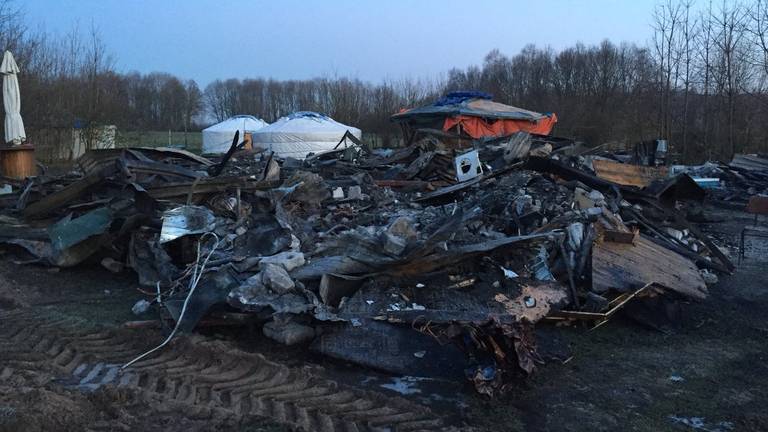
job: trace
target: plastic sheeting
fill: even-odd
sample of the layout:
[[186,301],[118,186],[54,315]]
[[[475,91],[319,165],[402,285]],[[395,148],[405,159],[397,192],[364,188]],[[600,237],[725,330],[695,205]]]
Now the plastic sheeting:
[[274,123],[252,134],[254,148],[262,148],[273,152],[280,157],[291,157],[303,160],[310,153],[318,153],[335,149],[348,130],[355,138],[361,139],[362,133],[360,129],[340,123],[325,115],[312,112],[297,112],[281,118]]
[[478,139],[484,137],[498,137],[510,135],[516,132],[522,131],[542,135],[549,135],[557,120],[556,114],[550,114],[540,119],[532,121],[523,120],[503,119],[492,121],[488,121],[483,118],[464,115],[459,115],[446,118],[443,127],[443,131],[448,131],[452,128],[459,126],[462,131],[473,138]]
[[266,122],[253,116],[247,115],[239,115],[230,118],[220,123],[210,126],[202,131],[202,153],[224,153],[228,151],[231,146],[235,132],[239,131],[240,141],[238,144],[243,142],[246,132],[253,133],[269,125]]

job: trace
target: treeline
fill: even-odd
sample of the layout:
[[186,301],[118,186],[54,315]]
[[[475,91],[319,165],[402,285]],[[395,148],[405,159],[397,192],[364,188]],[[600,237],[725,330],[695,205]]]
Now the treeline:
[[386,138],[398,135],[397,127],[389,122],[389,116],[403,108],[427,102],[450,90],[481,90],[493,94],[497,101],[543,112],[556,112],[560,121],[554,133],[583,140],[592,145],[635,142],[659,137],[668,139],[674,151],[687,161],[729,157],[733,152],[768,151],[768,6],[765,0],[738,3],[726,1],[718,5],[668,0],[653,10],[650,43],[646,46],[606,41],[594,46],[578,44],[560,51],[530,45],[510,57],[494,49],[480,65],[449,71],[445,77],[423,80],[407,79],[374,83],[342,77],[301,80],[282,80],[255,78],[216,80],[201,90],[195,82],[164,73],[122,73],[115,70],[114,61],[95,30],[58,35],[29,31],[21,14],[9,0],[0,1],[0,44],[14,53],[21,68],[22,113],[28,128],[69,127],[74,124],[114,124],[123,130],[196,130],[213,120],[221,120],[236,114],[251,114],[270,122],[297,109],[318,111]]
[[198,129],[203,108],[202,92],[193,80],[184,81],[168,73],[141,74],[136,72],[122,73],[116,71],[114,60],[94,27],[85,32],[76,27],[64,35],[32,31],[26,25],[22,10],[9,0],[1,0],[0,5],[0,47],[12,52],[21,70],[19,78],[22,100],[22,116],[28,131],[51,128],[69,128],[77,124],[82,126],[110,124],[129,130],[175,130]]
[[205,103],[211,115],[217,120],[222,120],[239,113],[249,113],[270,122],[295,111],[306,110],[324,113],[341,122],[360,127],[363,131],[376,133],[380,135],[390,135],[397,132],[388,117],[404,108],[420,104],[438,97],[444,91],[444,85],[437,81],[403,80],[383,83],[375,85],[357,79],[341,78],[318,78],[311,80],[297,80],[279,81],[271,79],[217,80],[208,85],[204,92]]
[[556,111],[560,120],[555,133],[581,138],[594,145],[614,141],[629,143],[652,138],[667,138],[682,160],[694,162],[714,158],[728,159],[735,152],[768,152],[768,5],[765,0],[742,3],[726,1],[716,7],[710,3],[696,9],[694,2],[668,0],[653,11],[652,43],[647,48],[628,44],[615,45],[607,41],[597,46],[578,45],[558,52],[529,45],[515,56],[508,57],[496,51],[488,53],[482,66],[450,71],[446,90],[476,88],[492,93],[500,100],[538,111]]

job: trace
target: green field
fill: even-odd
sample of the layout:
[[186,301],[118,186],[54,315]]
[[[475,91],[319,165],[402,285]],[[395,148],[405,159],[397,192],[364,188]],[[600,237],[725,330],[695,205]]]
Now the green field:
[[[116,147],[167,147],[182,148],[198,154],[202,152],[202,132],[175,132],[161,131],[124,131],[118,130],[116,138]],[[364,133],[362,141],[367,144],[370,148],[380,148],[385,147],[386,141],[382,137],[375,134],[368,133]],[[398,146],[402,146],[403,142],[400,136],[390,137],[389,145]]]

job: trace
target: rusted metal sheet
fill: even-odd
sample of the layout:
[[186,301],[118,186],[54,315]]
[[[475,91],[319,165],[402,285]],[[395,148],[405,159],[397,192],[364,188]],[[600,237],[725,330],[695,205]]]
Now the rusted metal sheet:
[[667,167],[654,167],[626,164],[605,160],[596,159],[592,161],[594,170],[598,177],[616,183],[627,186],[634,186],[642,188],[650,185],[653,181],[667,177],[668,171]]
[[768,215],[768,196],[760,195],[755,195],[750,198],[747,205],[746,210],[749,213],[764,215]]
[[171,158],[183,160],[189,163],[201,165],[203,167],[208,167],[213,165],[212,161],[184,150],[162,147],[156,148],[134,147],[132,148],[104,149],[90,150],[78,159],[77,163],[84,173],[90,174],[99,170],[106,166],[114,164],[116,159],[122,157],[128,152],[135,155],[145,156],[149,159],[155,160],[159,160]]
[[635,244],[618,243],[605,241],[596,243],[593,249],[592,262],[593,291],[604,292],[612,289],[624,292],[635,290],[651,282],[655,282],[685,296],[696,299],[704,299],[708,294],[706,285],[693,262],[678,254],[654,243],[642,237],[638,237]]

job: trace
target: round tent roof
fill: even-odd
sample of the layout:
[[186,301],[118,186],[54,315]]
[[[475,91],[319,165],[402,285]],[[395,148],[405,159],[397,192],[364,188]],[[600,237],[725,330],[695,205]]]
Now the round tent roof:
[[241,143],[244,140],[246,131],[252,133],[265,127],[269,123],[250,115],[238,115],[213,125],[203,130],[203,140],[202,149],[203,153],[223,153],[229,150],[235,131],[240,131],[239,139]]
[[310,153],[317,153],[334,149],[345,136],[347,131],[360,140],[362,133],[360,129],[340,123],[325,115],[307,111],[300,111],[281,118],[272,124],[253,133],[252,137],[254,146],[275,152],[277,156],[304,159]]

